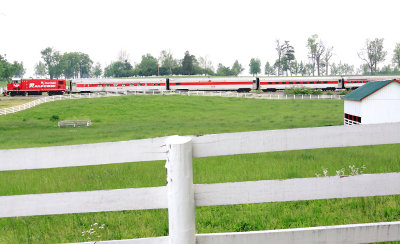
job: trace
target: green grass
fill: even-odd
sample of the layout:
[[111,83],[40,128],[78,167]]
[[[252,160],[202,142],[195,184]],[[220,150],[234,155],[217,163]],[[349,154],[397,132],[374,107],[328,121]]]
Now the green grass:
[[[18,113],[0,117],[0,129],[1,133],[0,148],[14,148],[59,145],[139,139],[178,134],[183,135],[193,134],[197,135],[215,133],[306,127],[334,125],[342,125],[343,117],[343,102],[338,100],[330,101],[302,101],[262,100],[239,98],[225,98],[170,96],[125,96],[120,97],[85,99],[70,101],[66,100],[43,104],[34,108]],[[57,128],[57,121],[50,120],[54,115],[59,116],[60,120],[73,119],[92,119],[93,126],[86,128]]]
[[[131,96],[115,98],[87,99],[55,102],[41,105],[32,109],[0,118],[0,148],[9,148],[56,145],[125,140],[177,134],[183,135],[318,126],[342,124],[343,102],[338,100],[320,101],[279,101],[226,98],[212,98],[169,96]],[[196,207],[196,228],[198,233],[229,232],[303,227],[400,220],[400,197],[396,196],[362,198],[237,205],[230,206]],[[335,171],[350,165],[366,166],[365,173],[400,172],[400,144],[390,145],[322,149],[240,155],[194,159],[194,184],[209,183],[311,177],[317,173],[322,174],[322,169],[327,168],[330,175],[334,175]],[[49,243],[86,241],[80,234],[96,222],[107,226],[100,236],[104,240],[168,235],[168,212],[164,210],[131,211],[40,216],[13,218],[0,218],[0,243]],[[82,191],[138,187],[165,186],[165,170],[163,161],[79,167],[0,172],[0,195],[13,195],[58,192]],[[64,129],[56,128],[56,122],[49,120],[54,115],[58,115],[61,119],[84,118],[92,119],[94,126],[87,128]]]

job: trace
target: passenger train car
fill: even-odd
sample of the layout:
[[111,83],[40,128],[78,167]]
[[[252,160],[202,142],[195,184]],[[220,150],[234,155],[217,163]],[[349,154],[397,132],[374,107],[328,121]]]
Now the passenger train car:
[[171,90],[175,91],[184,90],[200,90],[223,91],[229,91],[248,92],[252,90],[257,90],[259,82],[257,78],[226,77],[224,78],[159,78],[137,79],[76,79],[72,80],[72,92],[125,92],[149,90]]

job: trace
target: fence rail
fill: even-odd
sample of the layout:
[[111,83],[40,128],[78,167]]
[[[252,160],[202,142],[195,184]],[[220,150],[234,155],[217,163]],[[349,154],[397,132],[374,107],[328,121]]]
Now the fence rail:
[[[360,125],[355,127],[343,126],[338,126],[307,128],[274,130],[216,134],[197,136],[191,136],[193,143],[193,157],[197,158],[202,157],[255,153],[337,147],[343,147],[400,143],[400,134],[392,132],[400,131],[400,123],[389,123],[384,125],[378,124]],[[145,161],[166,160],[168,151],[165,141],[167,137],[148,139],[76,145],[18,149],[0,150],[0,171],[49,168],[93,165]]]
[[322,227],[238,233],[195,234],[194,206],[205,206],[305,200],[392,195],[400,195],[400,173],[370,174],[341,177],[325,177],[293,179],[193,185],[192,164],[192,157],[203,157],[291,150],[400,143],[400,122],[391,124],[363,125],[355,127],[341,126],[250,132],[184,137],[178,136],[131,141],[42,148],[0,150],[0,171],[60,167],[141,161],[166,160],[167,176],[167,187],[159,187],[78,192],[7,196],[0,197],[0,217],[24,216],[54,214],[162,208],[168,208],[169,220],[169,236],[115,241],[103,241],[97,243],[122,243],[149,244],[156,243],[187,244],[264,243],[269,241],[273,243],[318,243],[355,243],[400,240],[400,222],[376,223]]
[[[243,182],[206,184],[194,184],[194,196],[195,206],[211,206],[293,201],[375,196],[395,195],[400,194],[400,173],[385,173],[381,174],[368,174],[342,177],[338,176],[279,180],[270,180]],[[149,187],[147,188],[137,188],[91,191],[61,193],[33,194],[13,196],[0,196],[0,217],[12,217],[76,213],[154,209],[161,209],[168,208],[167,187]]]
[[291,95],[273,94],[251,93],[222,92],[206,91],[175,91],[153,90],[145,91],[141,91],[114,93],[107,93],[103,92],[95,93],[83,93],[77,94],[59,95],[48,97],[43,97],[25,104],[15,106],[7,108],[0,109],[0,115],[5,115],[17,112],[34,107],[43,103],[61,100],[72,99],[86,98],[105,97],[111,96],[132,95],[176,95],[199,96],[207,96],[230,97],[240,97],[244,98],[265,99],[309,99],[307,100],[316,99],[342,99],[343,95]]

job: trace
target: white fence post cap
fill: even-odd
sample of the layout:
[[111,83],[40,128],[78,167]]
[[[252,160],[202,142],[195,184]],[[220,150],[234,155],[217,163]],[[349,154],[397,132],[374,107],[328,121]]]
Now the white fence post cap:
[[188,136],[184,136],[175,135],[168,137],[166,140],[166,144],[184,144],[192,140],[192,138]]

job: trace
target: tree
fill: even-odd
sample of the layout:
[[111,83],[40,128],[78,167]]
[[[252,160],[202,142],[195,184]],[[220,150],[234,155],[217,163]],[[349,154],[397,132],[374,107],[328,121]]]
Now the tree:
[[79,52],[72,52],[68,53],[64,53],[61,58],[61,60],[59,64],[62,68],[62,74],[67,78],[76,78],[80,77],[85,78],[89,77],[92,67],[93,62],[87,54]]
[[307,71],[306,72],[306,67],[303,62],[302,60],[301,63],[299,65],[298,70],[298,74],[299,72],[302,76],[306,75]]
[[305,72],[307,76],[311,76],[314,72],[315,66],[311,63],[307,63],[305,66]]
[[307,45],[309,56],[308,56],[311,61],[311,68],[312,74],[314,77],[315,65],[315,59],[317,48],[317,40],[316,40],[318,37],[316,34],[307,39]]
[[15,61],[14,62],[11,66],[12,72],[13,72],[13,76],[17,77],[22,78],[26,71],[23,65],[23,62],[19,62]]
[[278,76],[280,76],[281,72],[282,59],[283,51],[281,43],[280,45],[280,41],[278,38],[276,41],[276,50],[278,55],[278,59],[276,61],[274,65],[278,70]]
[[70,52],[72,53],[64,53],[62,59],[63,57],[63,72],[65,77],[69,79],[70,78],[78,78],[80,74],[79,69],[79,65],[80,59],[79,54],[75,52]]
[[130,57],[129,53],[125,50],[121,49],[118,53],[117,60],[121,62],[126,62],[124,61],[130,62]]
[[93,77],[97,78],[101,77],[102,73],[101,65],[98,61],[95,66],[92,67],[91,73],[91,77]]
[[8,80],[14,75],[12,67],[12,64],[8,62],[5,54],[4,56],[0,55],[0,80]]
[[397,67],[398,68],[400,69],[400,43],[396,43],[396,45],[394,51],[392,62],[393,60],[393,62]]
[[219,63],[218,66],[216,75],[217,74],[219,76],[231,76],[232,74],[232,72],[230,68],[226,66],[222,65],[224,64]]
[[127,61],[123,62],[119,61],[116,61],[105,67],[104,72],[104,76],[107,77],[129,77],[134,75],[135,73],[131,64]]
[[288,71],[292,73],[292,62],[295,61],[295,57],[294,52],[295,54],[294,47],[290,45],[289,41],[285,41],[283,45],[281,46],[282,52],[282,56],[280,64],[281,64],[282,71],[286,71],[286,75],[288,75]]
[[320,74],[320,68],[321,58],[325,51],[325,46],[321,40],[318,41],[318,35],[314,34],[307,40],[307,45],[310,61],[311,59],[312,69],[312,74],[314,77],[315,73],[315,66],[317,66],[317,71],[319,76]]
[[294,75],[292,74],[297,75],[299,73],[299,69],[300,67],[297,61],[295,59],[294,61],[290,63],[290,67],[291,75]]
[[78,53],[79,55],[79,67],[80,77],[85,77],[85,78],[89,77],[89,76],[93,62],[87,54],[83,53]]
[[46,64],[46,73],[49,74],[50,78],[51,79],[52,79],[60,73],[60,67],[57,67],[59,64],[60,59],[60,55],[58,51],[53,50],[53,48],[49,47],[48,47],[41,51],[42,58],[44,61],[45,66]]
[[34,70],[35,72],[35,76],[41,77],[41,78],[45,77],[46,73],[46,67],[44,63],[40,61],[35,65]]
[[140,63],[137,65],[136,66],[137,73],[141,76],[148,76],[157,75],[158,73],[158,60],[150,54],[149,53],[145,55],[142,55],[142,59]]
[[243,71],[244,71],[244,69],[240,63],[239,64],[238,60],[235,60],[234,64],[232,66],[231,71],[232,75],[237,76]]
[[368,66],[370,70],[370,73],[373,74],[377,72],[377,67],[379,63],[384,61],[386,56],[387,52],[383,50],[383,43],[384,39],[382,39],[376,38],[372,41],[368,39],[367,38],[365,47],[358,52],[358,54],[359,58],[363,60]]
[[331,58],[333,54],[333,47],[330,47],[326,48],[326,49],[325,53],[323,57],[323,62],[324,60],[326,70],[325,74],[328,75],[329,61]]
[[177,60],[174,59],[172,54],[171,51],[162,50],[160,54],[159,60],[161,64],[161,67],[166,68],[169,72],[170,76],[171,75],[173,74],[173,69],[178,66]]
[[339,72],[337,65],[334,63],[333,62],[330,66],[331,75],[337,75]]
[[201,73],[206,75],[210,75],[214,74],[214,69],[211,60],[206,56],[204,57],[199,57],[198,62],[198,63],[201,69]]
[[276,74],[275,71],[274,67],[269,64],[271,63],[267,62],[265,65],[265,74],[269,76],[271,75],[275,75]]
[[252,58],[250,61],[250,65],[249,63],[250,68],[250,72],[253,76],[256,75],[261,72],[261,61],[257,58]]
[[194,74],[194,70],[195,66],[197,63],[197,61],[194,55],[190,55],[189,51],[186,51],[184,57],[182,61],[182,71],[184,75],[192,75]]
[[321,67],[320,69],[321,63],[321,58],[325,51],[325,46],[321,40],[317,43],[315,55],[315,62],[317,66],[318,77],[319,75],[320,77]]
[[25,69],[22,62],[18,63],[20,62],[15,61],[12,63],[8,62],[6,58],[6,55],[0,55],[0,80],[8,80],[14,76],[17,77],[21,77],[24,75],[25,71]]

